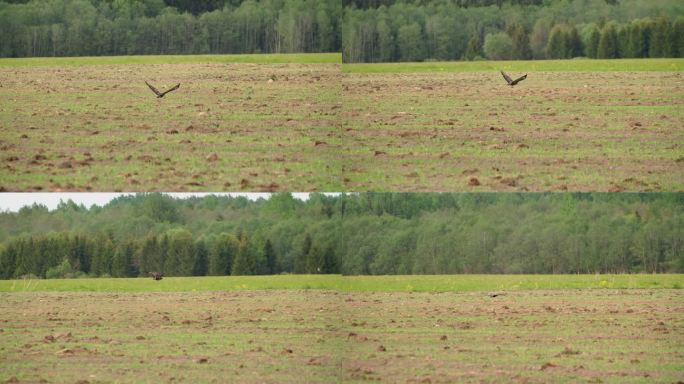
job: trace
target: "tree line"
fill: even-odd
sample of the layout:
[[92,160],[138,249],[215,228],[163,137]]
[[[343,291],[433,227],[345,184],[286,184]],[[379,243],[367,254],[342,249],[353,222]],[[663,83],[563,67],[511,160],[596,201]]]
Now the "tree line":
[[119,197],[105,206],[87,208],[68,201],[51,211],[39,205],[0,214],[0,278],[99,276],[129,277],[144,276],[152,270],[170,276],[238,275],[289,273],[394,274],[508,273],[637,273],[684,272],[684,194],[528,193],[517,194],[499,193],[372,193],[331,195],[311,194],[309,200],[301,201],[286,193],[276,194],[269,199],[249,200],[243,197],[217,197],[178,199],[156,193]]
[[0,57],[77,56],[169,54],[227,54],[250,53],[337,52],[341,50],[340,25],[342,7],[338,0],[217,0],[213,1],[165,0],[34,0],[18,3],[0,2]]
[[665,0],[657,2],[645,2],[638,0],[606,1],[602,0],[568,1],[564,0],[534,1],[465,1],[453,0],[415,1],[405,0],[387,1],[379,0],[371,3],[381,5],[374,7],[363,1],[352,1],[345,7],[342,25],[343,62],[383,62],[439,60],[487,60],[562,59],[580,57],[610,59],[615,58],[684,57],[684,17],[681,13],[681,4],[676,0]]

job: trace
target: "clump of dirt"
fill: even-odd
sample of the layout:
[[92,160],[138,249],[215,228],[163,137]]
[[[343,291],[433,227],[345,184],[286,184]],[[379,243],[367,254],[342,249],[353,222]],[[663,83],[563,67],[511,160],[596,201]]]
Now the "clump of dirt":
[[563,351],[562,351],[558,354],[555,356],[558,357],[563,356],[578,355],[582,352],[575,350],[568,346],[566,346]]

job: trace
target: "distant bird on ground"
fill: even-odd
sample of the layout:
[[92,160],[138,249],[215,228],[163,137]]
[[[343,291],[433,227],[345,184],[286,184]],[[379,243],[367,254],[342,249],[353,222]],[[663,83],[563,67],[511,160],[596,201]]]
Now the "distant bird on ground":
[[511,79],[505,72],[501,71],[500,71],[504,78],[510,86],[514,86],[527,77],[527,74],[524,75],[514,80]]
[[146,81],[145,80],[146,85],[157,95],[157,98],[163,98],[166,94],[176,90],[180,88],[180,83],[175,86],[172,88],[163,92],[158,91],[155,87],[151,85]]
[[505,296],[506,294],[506,292],[491,292],[487,294],[489,297],[494,298],[500,296]]
[[161,280],[163,277],[163,273],[157,272],[149,272],[148,274],[155,280]]

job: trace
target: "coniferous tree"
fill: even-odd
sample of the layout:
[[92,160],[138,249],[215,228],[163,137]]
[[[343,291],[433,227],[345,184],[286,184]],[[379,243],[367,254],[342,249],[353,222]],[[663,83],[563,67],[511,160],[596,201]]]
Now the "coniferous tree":
[[333,246],[328,246],[325,250],[323,257],[323,265],[321,269],[321,273],[328,274],[339,273],[335,254]]
[[569,40],[566,36],[566,32],[564,30],[560,25],[555,25],[551,31],[546,50],[546,58],[553,59],[563,59],[568,58],[569,51],[571,51],[567,45]]
[[424,40],[421,27],[418,23],[413,22],[413,23],[399,27],[397,34],[397,41],[400,53],[401,61],[420,61],[426,58],[426,54]]
[[208,250],[206,244],[205,239],[201,238],[195,242],[194,263],[192,275],[197,276],[203,276],[207,275],[208,271]]
[[264,247],[263,252],[265,260],[265,274],[274,274],[277,272],[276,265],[276,257],[271,241],[267,239],[265,243],[264,242]]
[[640,58],[647,57],[647,37],[645,32],[640,22],[632,22],[628,29],[628,34],[627,38],[628,40],[626,56],[634,58]]
[[677,57],[681,58],[684,57],[684,17],[680,16],[681,17],[677,17],[672,26],[672,31],[670,35],[672,40],[671,49],[672,57]]
[[246,275],[254,275],[256,271],[255,259],[250,247],[246,236],[242,232],[237,237],[238,241],[238,245],[236,254],[232,265],[231,274],[235,276]]
[[532,58],[532,50],[531,52],[529,37],[525,30],[524,26],[520,23],[516,23],[509,27],[507,31],[512,40],[513,45],[512,48],[512,59],[517,60],[527,60]]
[[132,242],[127,241],[118,246],[114,254],[112,262],[111,273],[113,277],[130,277],[138,275],[137,269],[133,263],[133,261],[135,250],[134,246]]
[[609,22],[602,30],[597,50],[597,58],[602,59],[610,59],[619,58],[619,47],[617,33],[613,24]]
[[311,235],[307,233],[304,238],[302,244],[300,252],[298,252],[294,263],[294,269],[295,273],[307,273],[307,256],[309,255],[312,245],[312,240]]
[[601,34],[597,27],[593,26],[589,34],[588,40],[586,46],[586,55],[590,58],[598,58],[599,45],[601,37]]
[[651,32],[649,51],[649,57],[655,58],[664,57],[670,57],[672,53],[672,40],[670,34],[670,25],[669,20],[665,17],[659,17],[656,21]]
[[576,27],[572,26],[566,36],[567,40],[566,46],[568,51],[566,57],[571,58],[584,56],[584,50],[581,38],[578,31]]
[[234,258],[238,248],[238,241],[234,236],[222,232],[214,242],[209,253],[209,274],[214,275],[230,275]]
[[478,57],[483,57],[482,48],[482,43],[481,45],[479,34],[475,33],[477,34],[473,34],[468,43],[464,57],[467,60],[473,60]]

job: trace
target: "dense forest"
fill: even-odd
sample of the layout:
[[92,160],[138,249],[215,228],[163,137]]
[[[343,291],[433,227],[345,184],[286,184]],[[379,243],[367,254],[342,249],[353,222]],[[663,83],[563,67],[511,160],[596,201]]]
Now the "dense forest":
[[564,59],[578,57],[607,58],[684,57],[684,2],[679,0],[423,0],[346,0],[342,25],[343,62],[374,62],[479,59],[503,60],[512,59]]
[[341,48],[340,25],[342,6],[338,0],[213,0],[206,1],[184,0],[50,0],[6,1],[0,0],[0,57],[130,55],[169,54],[283,53],[300,52],[339,52]]
[[17,212],[0,212],[0,278],[92,276],[144,276],[150,271],[161,271],[170,276],[205,275],[241,275],[287,273],[396,274],[504,273],[563,273],[684,272],[684,194],[544,193],[462,193],[374,193],[330,195],[313,194],[304,202],[283,193],[254,201],[241,197],[212,196],[177,199],[161,194],[140,194],[119,197],[103,207],[84,207],[67,200],[51,211],[40,205],[25,207]]

